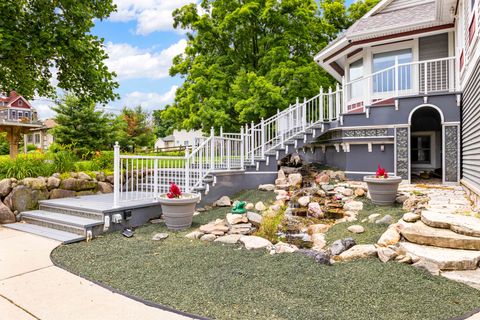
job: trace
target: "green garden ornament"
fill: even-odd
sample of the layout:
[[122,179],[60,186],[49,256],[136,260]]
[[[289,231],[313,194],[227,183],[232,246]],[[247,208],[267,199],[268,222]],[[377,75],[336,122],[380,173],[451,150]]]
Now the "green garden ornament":
[[238,201],[233,207],[231,211],[234,214],[243,214],[247,211],[245,207],[246,206],[246,202],[244,201]]

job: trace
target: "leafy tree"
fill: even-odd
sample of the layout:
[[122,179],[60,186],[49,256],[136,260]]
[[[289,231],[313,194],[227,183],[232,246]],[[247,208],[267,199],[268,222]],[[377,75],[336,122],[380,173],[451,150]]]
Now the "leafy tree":
[[113,137],[112,134],[112,121],[110,116],[102,111],[95,110],[95,103],[91,101],[89,103],[71,95],[69,95],[64,98],[62,103],[52,108],[57,114],[55,119],[57,126],[52,129],[57,143],[65,145],[72,145],[80,152],[88,152],[100,150],[111,147]]
[[41,0],[1,0],[0,8],[0,92],[9,92],[14,89],[30,100],[35,95],[51,97],[56,97],[56,89],[51,81],[53,75],[58,82],[57,87],[81,97],[87,97],[92,100],[101,103],[105,103],[117,96],[113,90],[119,86],[113,79],[115,74],[109,71],[104,63],[107,56],[103,48],[103,40],[90,33],[96,19],[106,19],[115,8],[111,0],[57,0],[53,1]]
[[168,135],[172,134],[174,128],[173,128],[175,124],[173,120],[168,118],[164,117],[165,110],[164,109],[162,110],[154,110],[153,113],[154,132],[157,138],[158,137],[159,138],[168,136]]
[[122,147],[127,147],[132,146],[133,148],[140,147],[151,147],[155,142],[155,135],[154,135],[149,113],[144,110],[140,105],[135,108],[131,109],[124,107],[121,113],[117,118],[116,125],[117,134],[116,139]]
[[227,130],[237,131],[240,125],[253,121],[257,122],[261,117],[267,117],[295,102],[296,98],[310,97],[317,94],[320,86],[327,87],[334,84],[333,79],[313,61],[313,56],[318,52],[341,31],[349,26],[374,0],[367,0],[356,3],[353,11],[347,10],[343,0],[323,0],[318,3],[314,0],[202,0],[201,5],[203,13],[198,12],[196,4],[187,5],[174,11],[174,27],[187,30],[188,44],[184,54],[175,57],[170,72],[171,76],[180,75],[185,81],[176,93],[175,102],[161,114],[161,119],[171,121],[178,127],[208,131],[211,126],[218,127],[222,126]]

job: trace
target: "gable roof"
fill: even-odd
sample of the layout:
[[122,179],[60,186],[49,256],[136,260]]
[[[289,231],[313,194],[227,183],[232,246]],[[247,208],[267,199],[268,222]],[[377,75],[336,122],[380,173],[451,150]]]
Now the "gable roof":
[[24,101],[22,102],[25,102],[28,108],[32,109],[32,107],[30,103],[24,97],[20,95],[15,91],[11,91],[8,96],[1,96],[0,94],[0,102],[2,102],[6,103],[5,107],[11,107],[13,103],[20,99]]

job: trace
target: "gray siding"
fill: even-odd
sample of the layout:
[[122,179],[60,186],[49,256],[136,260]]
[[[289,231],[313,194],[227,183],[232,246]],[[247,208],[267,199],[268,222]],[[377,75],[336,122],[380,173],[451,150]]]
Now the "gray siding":
[[463,93],[462,120],[462,166],[463,178],[478,188],[480,188],[480,62],[479,60],[474,68],[474,71],[467,84]]
[[420,61],[444,58],[448,57],[448,33],[436,35],[433,36],[423,37],[419,39],[419,59]]
[[411,6],[424,4],[433,1],[417,0],[394,0],[381,11],[384,12],[388,12],[398,10],[407,7]]

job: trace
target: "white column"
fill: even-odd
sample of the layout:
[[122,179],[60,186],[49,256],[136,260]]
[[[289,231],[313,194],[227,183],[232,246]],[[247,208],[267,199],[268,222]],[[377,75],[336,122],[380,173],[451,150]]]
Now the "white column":
[[118,143],[119,142],[115,142],[114,151],[114,187],[113,185],[114,191],[114,208],[118,207],[119,203],[120,189],[120,176],[121,172],[120,171],[120,147]]

